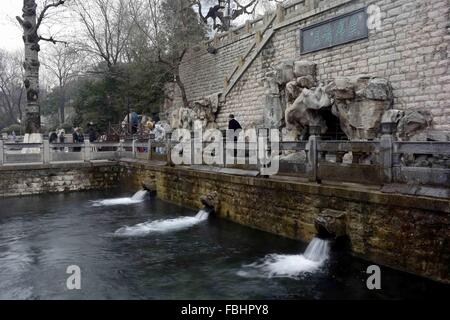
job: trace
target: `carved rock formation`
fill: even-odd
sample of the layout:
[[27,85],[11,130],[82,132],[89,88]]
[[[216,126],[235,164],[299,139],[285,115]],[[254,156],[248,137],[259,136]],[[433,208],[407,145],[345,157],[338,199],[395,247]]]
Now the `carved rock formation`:
[[419,134],[422,131],[430,127],[432,122],[432,117],[430,112],[426,111],[420,111],[406,110],[403,115],[398,122],[397,129],[397,134],[400,139],[404,140],[408,140],[415,135]]
[[174,107],[167,112],[167,119],[172,129],[189,129],[187,130],[200,129],[204,130],[208,129],[217,128],[216,119],[216,115],[220,106],[219,105],[219,100],[218,95],[213,95],[208,97],[192,102],[189,107]]
[[346,235],[346,225],[345,212],[330,209],[326,209],[319,214],[314,220],[314,223],[319,236],[330,237],[337,238]]
[[384,123],[390,123],[394,124],[398,140],[421,140],[425,141],[430,140],[447,141],[446,137],[442,135],[432,138],[433,134],[427,132],[431,126],[432,120],[432,116],[430,112],[426,111],[404,110],[392,109],[387,111],[383,114],[382,121]]
[[305,127],[312,126],[317,126],[321,128],[321,132],[324,133],[327,131],[327,127],[326,122],[320,114],[320,110],[331,107],[333,101],[328,93],[329,85],[324,87],[321,83],[317,88],[310,89],[304,88],[298,98],[293,103],[293,104],[286,109],[285,118],[288,130],[296,130],[300,133]]
[[389,83],[386,79],[363,76],[357,76],[359,77],[335,79],[331,92],[335,100],[332,110],[333,113],[340,121],[341,128],[350,140],[371,140],[376,138],[379,134],[380,130],[381,118],[385,111],[391,108],[393,100],[391,87]]
[[218,210],[219,202],[219,197],[217,192],[213,191],[201,196],[200,200],[201,202],[205,207],[206,208],[215,212],[219,211]]
[[147,182],[143,182],[142,185],[143,190],[147,191],[151,197],[156,196],[157,193],[157,189],[155,184],[151,181],[145,181]]

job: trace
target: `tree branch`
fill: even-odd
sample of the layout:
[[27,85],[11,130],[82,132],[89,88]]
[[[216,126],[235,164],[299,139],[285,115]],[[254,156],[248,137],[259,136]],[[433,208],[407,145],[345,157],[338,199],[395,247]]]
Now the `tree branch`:
[[68,45],[68,42],[59,40],[55,40],[51,35],[50,38],[46,38],[42,36],[39,36],[39,40],[47,41],[48,42],[52,42],[53,44],[60,43],[65,43],[63,44]]
[[48,9],[52,8],[53,7],[57,7],[61,5],[64,5],[65,1],[66,0],[59,0],[56,2],[54,2],[45,6],[39,16],[37,22],[36,26],[36,30],[38,30],[43,20]]
[[20,25],[23,26],[24,22],[23,19],[18,16],[16,16],[16,18]]

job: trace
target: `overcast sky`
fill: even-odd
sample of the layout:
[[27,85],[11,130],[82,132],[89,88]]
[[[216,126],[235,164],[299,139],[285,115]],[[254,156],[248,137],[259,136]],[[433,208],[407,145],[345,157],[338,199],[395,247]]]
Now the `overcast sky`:
[[22,48],[23,44],[22,39],[22,33],[17,21],[16,22],[15,16],[21,16],[22,14],[21,8],[24,3],[20,0],[0,0],[0,32],[1,38],[0,45],[0,49],[2,49],[10,51],[14,51]]
[[[14,51],[22,49],[23,45],[22,36],[22,32],[15,18],[17,16],[22,16],[22,10],[23,0],[0,0],[0,36],[1,34],[0,49],[10,51]],[[56,35],[61,33],[61,30],[55,29],[55,25],[53,25],[52,29],[52,34]],[[240,17],[239,21],[235,21],[235,23],[240,24],[250,17]],[[48,26],[43,26],[42,30],[45,34],[45,28]],[[204,11],[207,11],[207,8],[204,8]]]

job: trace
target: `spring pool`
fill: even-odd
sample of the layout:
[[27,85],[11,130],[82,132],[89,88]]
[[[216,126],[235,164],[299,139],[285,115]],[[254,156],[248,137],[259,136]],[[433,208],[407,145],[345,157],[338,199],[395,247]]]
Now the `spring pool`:
[[[110,192],[88,192],[0,199],[0,299],[374,299],[431,298],[450,293],[449,286],[387,268],[382,268],[382,290],[368,291],[366,284],[366,269],[371,263],[355,258],[344,252],[331,251],[329,259],[316,268],[308,269],[294,276],[272,276],[253,266],[270,254],[280,255],[295,264],[308,244],[276,236],[220,219],[205,219],[202,214],[197,222],[193,220],[197,212],[155,199],[149,199],[121,204],[100,201],[107,199],[131,197],[129,192],[114,191]],[[81,290],[69,290],[66,286],[67,275],[66,270],[69,265],[78,265],[81,270]],[[136,230],[145,232],[132,233]]]

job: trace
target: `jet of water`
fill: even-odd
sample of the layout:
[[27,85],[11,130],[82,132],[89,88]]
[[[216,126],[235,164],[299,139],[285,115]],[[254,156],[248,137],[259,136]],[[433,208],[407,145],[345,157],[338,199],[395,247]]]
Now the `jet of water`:
[[139,203],[143,202],[148,193],[146,190],[141,190],[137,192],[131,197],[117,198],[109,199],[94,201],[93,202],[92,206],[106,206],[123,205],[127,205]]
[[115,235],[123,237],[143,236],[147,235],[151,233],[164,233],[177,231],[189,228],[202,222],[207,220],[209,216],[208,212],[204,210],[200,210],[196,216],[190,217],[183,217],[171,219],[159,220],[142,223],[130,227],[128,226],[122,227],[115,231]]
[[286,255],[272,254],[268,255],[260,261],[249,265],[244,265],[242,270],[238,271],[238,276],[249,277],[265,278],[280,277],[287,277],[296,279],[303,274],[316,272],[329,257],[329,242],[315,237],[310,243],[303,255]]

